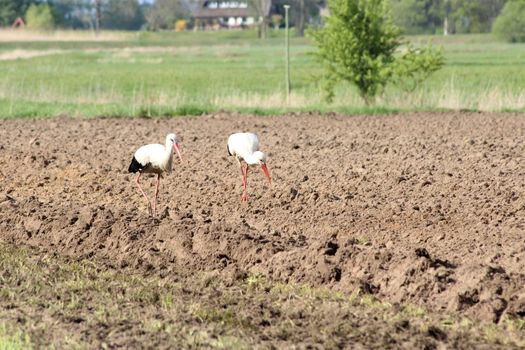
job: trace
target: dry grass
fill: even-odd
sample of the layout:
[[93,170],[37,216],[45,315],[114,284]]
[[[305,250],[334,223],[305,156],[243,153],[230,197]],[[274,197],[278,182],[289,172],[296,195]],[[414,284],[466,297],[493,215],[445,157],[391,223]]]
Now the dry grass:
[[[7,85],[0,85],[0,98],[15,101],[23,99],[39,102],[53,101],[59,103],[94,104],[100,105],[109,104],[122,104],[128,106],[132,114],[147,106],[154,107],[174,107],[192,103],[191,97],[179,91],[162,90],[145,93],[140,86],[136,86],[131,97],[123,94],[117,89],[113,89],[109,92],[99,89],[95,86],[86,87],[86,93],[73,96],[66,96],[60,91],[50,91],[43,88],[36,93],[28,94],[21,90]],[[500,111],[510,109],[522,109],[525,105],[525,92],[518,93],[507,92],[494,88],[476,96],[470,96],[465,93],[443,89],[443,91],[434,93],[430,95],[411,95],[404,98],[382,98],[377,101],[377,106],[385,106],[398,109],[446,109],[451,110],[472,109],[482,111]],[[283,94],[276,93],[268,95],[258,93],[240,94],[232,92],[225,95],[211,97],[209,105],[214,108],[239,108],[269,110],[277,108],[284,109],[291,108],[316,109],[324,107],[321,94],[307,95],[299,93],[293,93],[288,102]],[[338,108],[363,108],[367,106],[355,95],[348,94],[347,98],[339,98],[329,107]]]
[[488,90],[479,95],[477,109],[483,111],[503,110],[508,109],[512,110],[517,109],[521,109],[525,108],[525,89],[517,92],[503,91],[500,89],[488,89]]
[[50,55],[66,53],[69,51],[65,50],[60,50],[56,49],[50,50],[32,50],[16,49],[16,50],[0,53],[0,61],[14,60],[21,59],[26,59],[30,58]]
[[[0,53],[0,61],[4,61],[22,59],[26,59],[58,54],[68,54],[76,52],[89,53],[100,53],[98,52],[112,53],[112,55],[97,60],[101,63],[118,62],[124,61],[128,63],[136,63],[136,57],[135,59],[132,54],[143,53],[170,54],[198,54],[204,51],[199,47],[166,47],[152,46],[150,47],[128,47],[111,49],[109,48],[93,48],[78,50],[80,49],[52,49],[36,50],[16,49]],[[148,59],[145,63],[161,63],[164,59],[161,57]]]
[[92,41],[118,41],[129,40],[137,36],[137,33],[131,32],[109,31],[102,31],[97,35],[92,31],[79,31],[65,30],[43,31],[34,31],[26,29],[0,29],[0,42],[16,42],[43,41],[69,41],[73,42]]
[[[489,111],[516,110],[525,108],[525,90],[519,91],[505,91],[498,87],[489,88],[479,94],[474,94],[447,85],[436,91],[424,91],[408,94],[404,94],[399,92],[388,94],[377,99],[376,105],[397,109],[440,109],[455,110],[470,109],[482,111]],[[324,105],[322,92],[308,94],[300,93],[292,93],[288,102],[285,95],[281,93],[276,93],[268,95],[254,93],[236,94],[215,97],[212,102],[212,106],[220,108],[225,105],[237,108],[259,108],[263,109],[280,108],[317,108]],[[348,90],[337,96],[330,108],[362,108],[367,107],[356,92]]]
[[322,100],[322,95],[316,94],[307,96],[302,93],[291,93],[288,102],[286,96],[282,93],[277,92],[271,94],[249,93],[236,94],[236,93],[220,96],[215,96],[212,100],[211,104],[215,107],[228,106],[232,107],[245,108],[299,108],[319,105]]
[[[433,90],[422,90],[407,94],[401,92],[391,93],[379,99],[378,104],[394,108],[405,109],[436,109],[459,110],[466,109],[482,111],[492,111],[519,110],[525,108],[525,89],[517,90],[511,90],[496,86],[487,87],[479,92],[466,90],[457,86],[452,79],[440,88]],[[357,100],[359,106],[362,102]]]
[[[180,90],[171,90],[162,88],[146,91],[141,84],[134,85],[131,96],[122,92],[115,86],[108,91],[95,83],[91,83],[85,87],[85,91],[79,94],[69,95],[66,91],[46,89],[44,86],[36,91],[25,91],[22,85],[11,82],[7,79],[0,87],[0,98],[15,103],[21,100],[45,103],[51,101],[58,103],[93,104],[98,105],[113,104],[126,105],[132,115],[145,107],[156,108],[160,107],[173,108],[182,105],[196,103],[194,98]],[[375,106],[399,109],[439,109],[456,110],[469,109],[483,111],[519,110],[525,108],[525,91],[506,91],[498,87],[489,88],[478,94],[474,94],[447,86],[437,91],[414,93],[410,94],[394,93],[377,99]],[[199,96],[200,104],[207,105],[213,108],[254,109],[266,110],[279,109],[319,109],[334,108],[338,109],[357,108],[366,108],[365,104],[355,92],[349,90],[341,94],[335,99],[333,104],[328,105],[323,102],[322,92],[293,92],[288,101],[285,94],[277,92],[269,94],[261,93],[240,93],[234,90],[224,91],[219,95],[205,96]]]

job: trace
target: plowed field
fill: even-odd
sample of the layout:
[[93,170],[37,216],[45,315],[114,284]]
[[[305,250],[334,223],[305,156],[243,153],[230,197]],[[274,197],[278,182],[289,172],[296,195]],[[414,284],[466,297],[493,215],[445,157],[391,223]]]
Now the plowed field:
[[[135,269],[146,275],[182,280],[200,272],[213,272],[234,284],[251,276],[265,276],[268,280],[327,288],[348,293],[358,290],[394,305],[418,305],[431,311],[458,314],[480,321],[498,323],[506,316],[525,318],[525,114],[461,113],[421,113],[386,116],[355,116],[300,114],[270,117],[218,114],[193,118],[149,119],[108,118],[76,120],[68,118],[3,120],[0,129],[0,240],[17,245],[38,246],[40,250],[81,259],[94,259],[111,269]],[[157,217],[151,217],[127,167],[137,146],[148,143],[163,143],[168,132],[176,132],[182,139],[183,162],[174,161],[174,170],[161,180]],[[251,130],[259,135],[262,151],[268,154],[268,165],[273,182],[269,185],[260,169],[252,168],[248,178],[249,203],[241,203],[242,186],[237,162],[227,154],[226,141],[229,133]],[[142,177],[146,193],[153,196],[154,178]]]

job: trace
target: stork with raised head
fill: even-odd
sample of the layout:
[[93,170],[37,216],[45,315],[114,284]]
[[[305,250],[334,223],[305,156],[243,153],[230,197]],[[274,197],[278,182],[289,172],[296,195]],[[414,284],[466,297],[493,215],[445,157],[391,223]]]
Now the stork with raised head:
[[[256,134],[248,132],[244,133],[235,133],[229,136],[227,146],[229,156],[235,156],[239,164],[243,186],[243,193],[241,197],[241,201],[248,202],[247,187],[247,178],[249,165],[260,165],[262,170],[271,184],[271,178],[266,163],[266,156],[263,152],[259,151],[259,140]],[[242,160],[245,163],[243,167]]]
[[[170,133],[166,137],[165,145],[157,144],[150,144],[142,146],[136,150],[128,170],[131,173],[139,172],[135,181],[140,191],[146,200],[149,212],[155,215],[156,211],[156,205],[161,177],[164,172],[171,172],[173,156],[175,151],[182,163],[182,157],[179,146],[179,140],[174,133]],[[140,185],[140,178],[143,173],[148,173],[157,174],[155,197],[153,204],[152,204]]]

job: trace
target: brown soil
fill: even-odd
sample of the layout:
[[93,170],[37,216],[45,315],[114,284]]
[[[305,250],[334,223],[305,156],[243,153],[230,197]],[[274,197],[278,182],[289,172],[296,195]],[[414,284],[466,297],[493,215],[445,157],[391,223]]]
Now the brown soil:
[[[498,322],[506,315],[525,318],[525,167],[525,114],[486,114],[457,112],[387,116],[293,115],[266,117],[224,114],[177,119],[99,119],[3,120],[0,132],[0,228],[2,241],[34,246],[67,256],[96,258],[115,268],[132,267],[157,276],[188,276],[196,272],[213,271],[228,279],[240,279],[249,274],[262,274],[273,280],[333,288],[351,292],[357,288],[390,303],[416,304],[431,310],[459,313],[477,320]],[[135,149],[144,143],[162,142],[169,131],[181,135],[184,161],[162,180],[157,218],[151,218],[127,168]],[[253,168],[249,176],[249,203],[241,203],[241,174],[234,159],[227,156],[226,140],[230,132],[253,131],[259,134],[262,150],[267,152],[273,183],[269,186],[260,170]],[[144,188],[152,196],[154,180],[144,177]]]

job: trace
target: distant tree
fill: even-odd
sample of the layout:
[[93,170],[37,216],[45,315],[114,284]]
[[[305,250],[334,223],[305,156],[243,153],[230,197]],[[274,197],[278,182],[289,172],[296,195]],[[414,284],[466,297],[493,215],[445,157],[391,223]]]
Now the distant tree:
[[[417,85],[433,72],[441,68],[444,62],[442,53],[429,46],[421,49],[416,49],[403,41],[400,35],[400,29],[394,25],[387,7],[387,0],[328,0],[330,13],[324,28],[308,31],[319,50],[314,54],[324,67],[324,76],[326,97],[329,102],[333,99],[335,84],[341,81],[349,82],[357,87],[366,104],[370,104],[387,83],[402,83],[407,86],[407,80],[412,79]],[[396,57],[396,51],[404,43],[405,52]]]
[[147,26],[149,30],[174,29],[175,27],[175,23],[179,20],[186,20],[190,18],[190,11],[188,2],[180,0],[158,0],[152,5],[145,9],[145,17]]
[[296,36],[304,36],[304,32],[307,24],[312,22],[315,18],[319,17],[320,9],[325,6],[326,2],[325,0],[296,0],[292,3],[293,9],[293,18],[296,29]]
[[525,42],[525,0],[509,0],[504,7],[500,15],[496,20],[493,27],[494,34],[507,41],[512,42]]
[[0,26],[9,26],[16,18],[16,13],[13,2],[9,0],[0,0]]
[[50,6],[46,3],[39,4],[31,4],[26,12],[26,22],[27,28],[37,30],[50,30],[54,29],[55,25],[53,15]]
[[295,11],[296,15],[296,27],[296,35],[299,36],[304,36],[304,32],[306,24],[306,7],[305,0],[295,0],[296,6],[294,6]]
[[93,0],[48,0],[47,3],[51,6],[56,26],[61,27],[77,29],[85,29],[94,27],[94,18],[93,14],[94,6]]
[[396,25],[400,27],[406,35],[407,34],[434,33],[441,28],[445,16],[446,0],[391,0],[392,16]]
[[276,13],[284,17],[284,12],[283,5],[287,4],[291,6],[289,22],[291,26],[295,27],[295,32],[297,36],[304,36],[304,31],[308,25],[318,25],[320,22],[320,10],[326,6],[326,0],[272,0],[272,13]]
[[101,26],[102,20],[102,0],[94,0],[95,4],[95,31],[98,36]]
[[17,17],[23,17],[25,14],[27,9],[32,1],[30,0],[0,0],[0,26],[11,26],[14,21],[15,21]]
[[104,4],[102,6],[102,16],[104,19],[101,25],[104,28],[111,29],[134,30],[140,29],[145,22],[144,14],[141,7],[138,2],[138,0],[109,0]]
[[452,26],[454,31],[460,33],[475,33],[490,32],[492,27],[493,23],[501,11],[507,0],[479,0],[475,1],[467,0],[450,0],[451,8],[450,17],[452,21]]
[[470,0],[391,0],[391,5],[394,21],[407,34],[434,33],[441,32],[446,17],[449,32],[468,33],[489,32],[493,23],[507,0],[478,0],[474,1]]
[[272,0],[248,0],[248,2],[255,12],[256,20],[259,24],[257,28],[258,30],[258,37],[263,39],[267,37],[267,29],[270,22],[270,18],[269,17],[271,5]]

